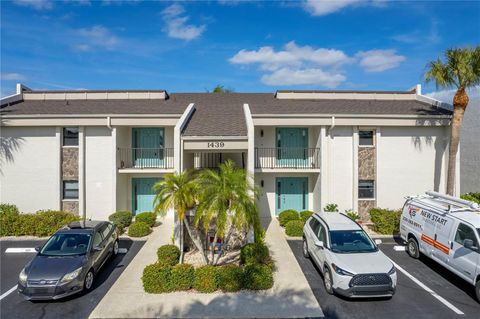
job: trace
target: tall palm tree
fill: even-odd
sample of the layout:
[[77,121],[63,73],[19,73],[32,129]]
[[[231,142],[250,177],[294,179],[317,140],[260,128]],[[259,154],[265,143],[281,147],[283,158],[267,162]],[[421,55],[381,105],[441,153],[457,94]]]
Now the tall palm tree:
[[[199,204],[196,209],[195,220],[196,225],[202,222],[203,228],[207,231],[212,221],[215,221],[215,234],[213,243],[217,243],[217,239],[223,239],[226,246],[229,241],[234,230],[249,229],[253,227],[254,231],[258,231],[259,220],[258,209],[255,203],[255,197],[258,196],[258,190],[247,176],[245,170],[235,167],[234,161],[228,160],[224,163],[220,164],[218,170],[206,169],[200,172],[197,181],[198,185],[201,190]],[[214,249],[212,249],[212,255],[211,262],[216,264],[223,254],[224,251],[223,246],[214,263]]]
[[425,75],[426,82],[435,82],[437,88],[456,88],[456,92],[453,99],[453,117],[451,127],[447,181],[447,194],[453,195],[455,188],[455,177],[456,159],[460,137],[460,131],[465,111],[468,105],[469,100],[467,89],[480,84],[480,45],[475,48],[459,48],[447,49],[445,53],[446,60],[444,63],[440,58],[429,63],[426,70]]
[[[192,177],[191,172],[187,171],[179,173],[166,174],[163,179],[157,182],[153,187],[153,188],[156,193],[154,201],[154,211],[164,217],[168,210],[172,209],[176,212],[180,225],[179,236],[180,234],[180,263],[183,263],[184,255],[184,233],[183,235],[184,224],[190,237],[194,243],[201,252],[204,252],[203,246],[198,238],[194,238],[188,222],[185,222],[186,214],[190,209],[194,207],[196,203],[197,185]],[[204,257],[205,264],[207,262],[206,257]]]

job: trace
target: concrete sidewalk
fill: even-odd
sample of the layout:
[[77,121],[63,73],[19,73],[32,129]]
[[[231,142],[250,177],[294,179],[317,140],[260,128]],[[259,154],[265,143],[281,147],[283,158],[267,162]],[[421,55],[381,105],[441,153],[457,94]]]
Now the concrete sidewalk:
[[283,231],[276,220],[271,220],[266,233],[266,241],[269,246],[277,267],[274,277],[275,283],[272,289],[258,292],[244,291],[237,293],[224,293],[220,292],[208,294],[189,292],[179,292],[164,294],[148,294],[143,291],[141,278],[144,267],[156,261],[156,251],[159,246],[170,243],[173,226],[173,217],[169,216],[165,218],[162,225],[156,228],[142,249],[101,301],[91,314],[89,318],[229,318],[286,318],[323,317],[322,311],[310,288],[308,283],[285,239]]

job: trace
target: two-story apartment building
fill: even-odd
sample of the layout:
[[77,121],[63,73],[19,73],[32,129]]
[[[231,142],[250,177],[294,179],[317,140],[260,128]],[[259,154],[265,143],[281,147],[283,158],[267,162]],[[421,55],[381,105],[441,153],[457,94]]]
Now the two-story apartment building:
[[15,95],[2,99],[0,202],[17,204],[21,211],[30,212],[42,209],[60,209],[74,212],[92,219],[103,219],[116,210],[130,210],[135,213],[151,210],[153,197],[152,184],[166,173],[188,169],[213,168],[230,158],[253,177],[262,192],[258,203],[262,216],[274,216],[285,209],[310,210],[318,211],[328,203],[337,203],[341,211],[352,208],[366,218],[369,207],[400,208],[406,195],[420,193],[430,189],[444,192],[451,113],[449,106],[422,95],[419,86],[409,91],[379,92],[327,91],[278,91],[274,93],[168,93],[164,90],[80,91],[33,91],[19,84]]

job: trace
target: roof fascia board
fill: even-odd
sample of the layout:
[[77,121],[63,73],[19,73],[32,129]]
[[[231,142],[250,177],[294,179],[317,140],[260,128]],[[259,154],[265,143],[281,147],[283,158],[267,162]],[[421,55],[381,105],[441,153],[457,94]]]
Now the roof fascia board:
[[248,136],[182,136],[182,139],[185,140],[247,140],[248,138]]
[[44,119],[79,118],[103,118],[107,117],[116,118],[180,118],[183,114],[31,114],[11,115],[6,114],[2,115],[3,118],[20,119]]
[[331,117],[342,118],[371,118],[402,119],[417,119],[440,118],[451,118],[451,115],[424,115],[402,114],[339,114],[313,113],[291,114],[270,114],[267,113],[263,114],[252,114],[252,118],[270,118],[274,119],[279,118],[326,118],[331,119]]

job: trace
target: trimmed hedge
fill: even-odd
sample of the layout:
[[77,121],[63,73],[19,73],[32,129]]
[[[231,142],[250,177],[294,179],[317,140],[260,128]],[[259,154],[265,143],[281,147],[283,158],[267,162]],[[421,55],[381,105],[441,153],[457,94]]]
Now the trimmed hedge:
[[133,222],[128,228],[128,235],[131,237],[143,237],[149,234],[150,234],[151,230],[150,226],[147,223],[143,222]]
[[189,264],[176,264],[171,270],[170,281],[170,285],[172,289],[176,291],[189,290],[193,285],[195,278],[195,271],[193,266]]
[[144,212],[135,216],[135,222],[143,222],[147,223],[150,227],[153,227],[155,225],[157,216],[156,213],[152,212]]
[[145,267],[143,272],[142,279],[143,285],[145,292],[150,293],[161,293],[170,292],[174,290],[170,280],[172,267],[162,265],[155,263]]
[[300,237],[303,235],[303,231],[304,221],[298,220],[294,220],[289,222],[288,222],[285,228],[286,234],[289,236],[296,237]]
[[119,230],[123,231],[124,228],[128,227],[132,223],[132,219],[133,217],[131,212],[129,211],[117,211],[109,216],[108,218],[112,223],[116,225]]
[[211,265],[208,265],[197,268],[195,271],[195,278],[193,287],[199,292],[210,293],[215,291],[218,287],[218,283],[216,271],[215,267]]
[[462,199],[466,200],[480,204],[480,193],[479,193],[469,192],[471,193],[467,193],[460,196]]
[[174,266],[179,263],[180,253],[180,251],[178,247],[174,245],[164,245],[160,247],[159,247],[157,251],[158,261],[159,264],[170,266]]
[[304,210],[306,211],[302,211],[298,214],[300,215],[300,219],[305,223],[313,214],[313,212],[312,211]]
[[266,265],[253,264],[245,266],[244,271],[244,286],[246,289],[257,290],[270,289],[273,285],[273,272],[272,268]]
[[372,208],[369,212],[372,221],[374,225],[373,226],[374,231],[381,234],[386,234],[390,235],[399,233],[399,227],[401,214],[401,210],[393,210],[377,208]]
[[285,227],[288,222],[294,220],[299,220],[300,218],[299,213],[295,210],[284,210],[286,211],[282,211],[278,216],[278,218],[280,226]]
[[216,268],[217,278],[218,284],[218,288],[225,292],[235,292],[241,290],[243,287],[243,271],[241,267],[236,265],[227,265]]
[[267,246],[263,243],[248,243],[241,248],[240,257],[241,264],[245,265],[254,264],[270,264],[271,260],[269,250]]
[[43,237],[44,236],[50,236],[62,227],[74,221],[79,220],[79,216],[67,212],[51,210],[45,210],[32,214],[20,214],[15,205],[5,204],[0,204],[0,236],[18,236],[27,235]]

